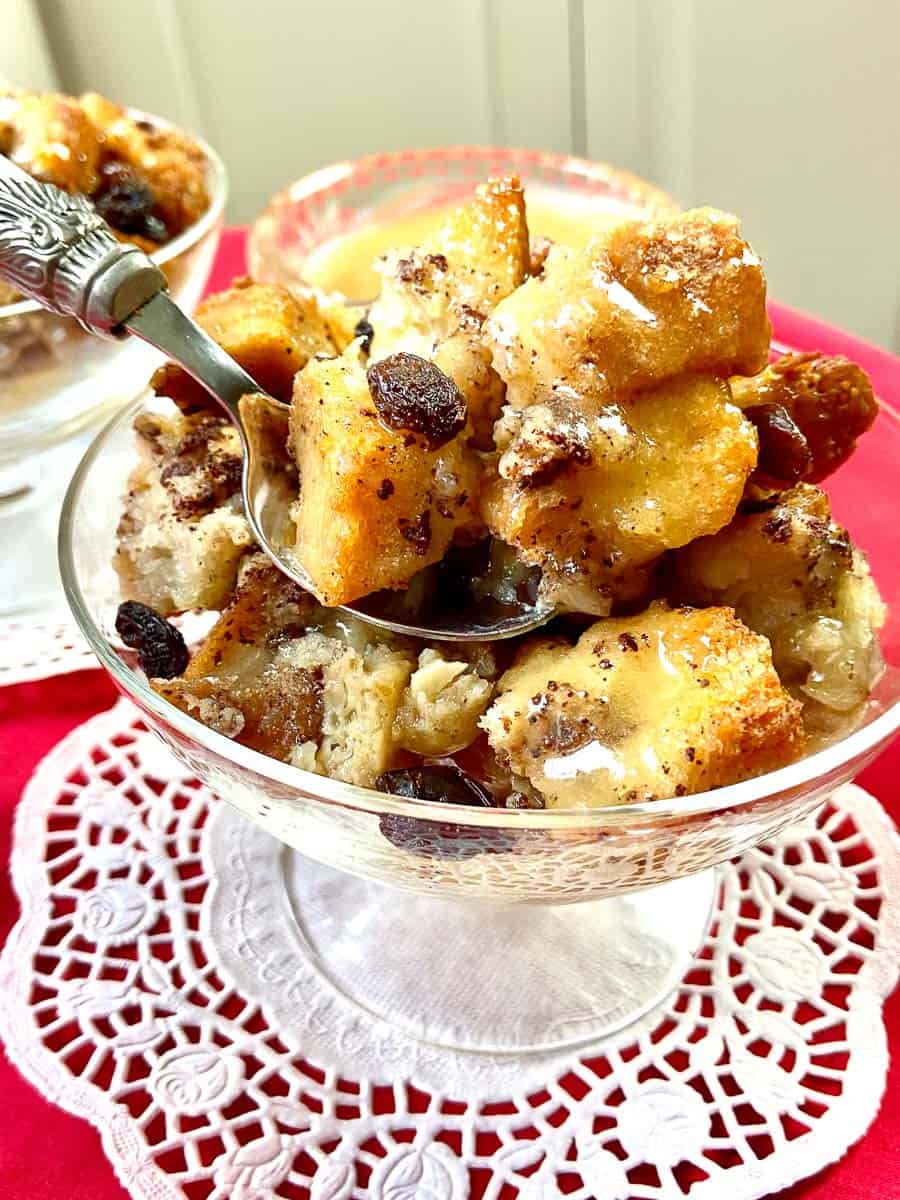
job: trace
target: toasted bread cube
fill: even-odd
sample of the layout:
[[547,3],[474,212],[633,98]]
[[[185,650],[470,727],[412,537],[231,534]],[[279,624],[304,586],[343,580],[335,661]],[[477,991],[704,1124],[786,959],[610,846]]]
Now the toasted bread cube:
[[380,421],[356,347],[351,346],[341,358],[310,363],[296,379],[291,417],[290,447],[301,476],[300,498],[294,510],[297,555],[310,576],[322,604],[345,604],[382,588],[401,588],[422,568],[441,559],[456,532],[478,528],[476,508],[478,469],[461,433],[436,449],[430,449],[425,437],[406,430],[389,428]]
[[106,154],[138,169],[153,193],[155,212],[165,223],[170,235],[175,235],[194,223],[207,211],[210,201],[206,181],[204,156],[198,145],[180,132],[135,122],[123,109],[95,93],[87,93],[80,98],[80,106],[103,136]]
[[492,428],[503,402],[504,387],[492,369],[490,352],[481,344],[481,326],[494,307],[527,278],[531,263],[523,190],[517,177],[492,180],[479,186],[470,202],[456,211],[430,239],[416,250],[390,252],[381,262],[382,292],[368,314],[374,330],[372,361],[402,349],[433,360],[456,382],[467,399],[475,444],[490,449]]
[[[294,375],[318,354],[332,356],[342,351],[353,338],[353,317],[345,307],[312,289],[288,289],[280,285],[254,283],[248,279],[235,281],[230,289],[209,296],[197,309],[195,320],[221,346],[272,396],[289,404],[292,393]],[[157,394],[173,399],[183,411],[191,412],[214,404],[205,389],[176,364],[168,363],[158,369],[150,383]]]
[[7,121],[12,132],[8,148],[9,158],[35,178],[51,183],[70,193],[92,194],[97,187],[101,145],[98,129],[74,99],[55,93],[31,93],[19,98]]
[[416,659],[407,642],[377,634],[343,613],[338,621],[260,555],[246,562],[235,596],[180,679],[154,682],[159,693],[219,732],[264,753],[336,779],[367,786],[394,764],[398,751],[391,729]]
[[771,640],[775,666],[786,686],[806,704],[808,723],[820,726],[829,713],[851,713],[864,702],[883,670],[877,634],[885,619],[885,610],[863,554],[854,548],[846,531],[832,520],[828,496],[812,485],[802,483],[759,507],[754,504],[715,536],[700,539],[673,555],[671,595],[680,602],[730,605],[748,626]]
[[253,541],[240,501],[241,450],[237,430],[227,418],[204,413],[191,417],[176,413],[144,414],[135,422],[140,460],[129,480],[118,530],[118,543],[114,564],[122,584],[123,598],[138,600],[167,615],[197,608],[217,609],[226,603],[234,587],[239,561]]
[[765,366],[770,333],[765,307],[765,280],[758,260],[740,234],[737,219],[712,209],[701,209],[657,220],[618,223],[579,251],[553,246],[540,276],[529,280],[499,304],[484,328],[494,367],[507,384],[508,402],[517,408],[540,402],[551,388],[582,402],[592,397],[600,401],[653,386],[682,373],[751,374]]
[[720,787],[783,765],[801,753],[804,738],[799,704],[784,690],[772,665],[769,643],[743,626],[728,608],[670,610],[658,602],[639,616],[596,622],[572,645],[556,639],[536,639],[522,647],[512,668],[500,678],[496,698],[482,721],[493,749],[514,774],[524,776],[544,797],[548,807],[606,805],[668,798]]
[[495,432],[500,455],[497,476],[483,489],[482,512],[491,531],[548,574],[605,591],[616,580],[651,561],[665,551],[725,526],[736,510],[756,458],[756,435],[752,426],[731,402],[727,382],[701,376],[680,378],[620,405],[575,406],[565,397],[553,397],[526,410],[507,409]]
[[[452,335],[461,329],[477,330],[496,305],[522,283],[529,273],[530,257],[523,190],[517,177],[492,180],[477,187],[474,198],[459,210],[418,249],[389,252],[378,266],[383,288],[368,317],[374,329],[373,353],[379,356],[404,348],[427,356],[436,341]],[[424,349],[407,343],[416,332],[424,339]]]
[[796,482],[818,483],[832,473],[854,452],[858,438],[872,426],[879,408],[865,371],[842,356],[831,357],[812,352],[785,355],[753,377],[731,380],[733,399],[756,425],[760,439],[760,460],[752,481],[764,487],[785,488]]
[[287,403],[291,400],[294,377],[317,353],[332,356],[344,349],[352,337],[333,305],[313,291],[295,293],[280,285],[258,284],[244,278],[225,291],[209,296],[198,308],[195,318],[208,334],[228,353],[272,396]]

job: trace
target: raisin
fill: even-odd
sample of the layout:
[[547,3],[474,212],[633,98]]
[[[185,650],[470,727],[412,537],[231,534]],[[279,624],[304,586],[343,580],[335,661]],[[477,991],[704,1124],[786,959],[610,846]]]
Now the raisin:
[[414,354],[398,352],[370,366],[367,372],[368,387],[381,421],[390,429],[411,431],[423,436],[431,449],[436,449],[450,441],[465,425],[467,414],[466,400],[456,384],[433,363]]
[[137,651],[138,662],[149,678],[171,679],[181,674],[188,665],[189,654],[181,632],[152,608],[139,602],[127,601],[118,606],[115,627],[126,646]]
[[370,353],[375,331],[368,319],[362,318],[357,323],[354,330],[354,338],[363,338],[361,348],[364,354],[368,355]]
[[[378,822],[381,833],[394,846],[427,858],[466,859],[482,853],[503,853],[511,849],[512,844],[509,836],[501,831],[473,828],[436,821],[393,814],[383,814]],[[432,764],[386,772],[377,779],[376,786],[380,791],[406,799],[416,799],[465,806],[494,807],[489,795],[474,779],[458,768],[449,765]]]
[[795,483],[808,477],[813,468],[814,460],[806,437],[785,407],[776,403],[766,403],[746,408],[743,413],[755,426],[759,439],[759,456],[754,479],[764,478],[770,481],[785,484]]
[[818,483],[839,467],[853,452],[857,440],[872,425],[878,410],[870,380],[863,370],[842,356],[827,356],[817,353],[785,355],[769,368],[770,382],[767,390],[771,398],[783,406],[807,441],[812,460],[810,468],[804,478],[807,482]]
[[448,765],[436,764],[412,768],[403,768],[386,772],[376,780],[377,790],[408,799],[416,799],[460,805],[493,806],[489,795],[475,780],[459,769]]
[[114,228],[123,233],[144,237],[155,242],[165,242],[169,235],[166,225],[154,212],[154,196],[148,184],[136,170],[124,163],[111,161],[101,166],[99,186],[93,197],[94,204],[99,214]]

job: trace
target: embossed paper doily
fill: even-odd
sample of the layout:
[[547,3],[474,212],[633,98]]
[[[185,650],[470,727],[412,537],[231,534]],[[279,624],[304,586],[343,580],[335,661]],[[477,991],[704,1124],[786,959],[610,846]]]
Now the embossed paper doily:
[[[28,682],[88,669],[99,668],[98,661],[68,610],[0,620],[0,686]],[[188,613],[176,620],[188,644],[195,644],[205,635],[214,617],[209,614]]]
[[880,1005],[896,979],[900,926],[897,836],[876,801],[854,786],[841,789],[816,817],[722,868],[719,905],[709,936],[677,993],[640,1023],[592,1047],[525,1058],[454,1054],[419,1045],[336,993],[305,955],[286,896],[288,852],[207,793],[140,725],[133,708],[124,702],[72,733],[39,767],[19,807],[13,868],[24,912],[2,956],[0,1015],[9,1055],[46,1096],[97,1125],[115,1172],[135,1197],[311,1200],[437,1200],[541,1198],[756,1197],[766,1195],[836,1159],[869,1125],[878,1106],[888,1061]]

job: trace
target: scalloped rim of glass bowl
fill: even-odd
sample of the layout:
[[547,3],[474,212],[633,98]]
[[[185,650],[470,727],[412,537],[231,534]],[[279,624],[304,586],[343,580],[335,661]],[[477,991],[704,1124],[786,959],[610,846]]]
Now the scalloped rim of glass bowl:
[[650,215],[677,207],[677,202],[667,193],[637,175],[608,163],[555,152],[515,147],[460,143],[452,145],[389,151],[339,161],[302,176],[272,195],[250,226],[247,249],[250,272],[255,277],[263,253],[260,248],[274,214],[284,206],[295,205],[331,191],[360,172],[373,172],[419,161],[458,160],[474,157],[496,158],[498,168],[505,158],[540,168],[545,167],[593,182],[605,184],[623,200],[645,210]]
[[[565,808],[518,810],[451,806],[423,800],[406,801],[372,789],[339,781],[282,762],[220,735],[161,697],[118,656],[94,621],[79,585],[73,557],[74,512],[85,480],[120,425],[130,424],[148,398],[146,392],[110,420],[89,447],[73,475],[63,503],[58,538],[59,563],[64,593],[81,630],[102,665],[126,694],[191,741],[254,774],[317,800],[374,814],[390,814],[460,826],[535,829],[585,828],[624,825],[638,817],[673,818],[695,815],[715,815],[723,810],[741,807],[780,793],[788,793],[821,779],[886,741],[900,726],[900,698],[868,724],[836,742],[781,769],[711,791],[662,800],[589,808]],[[881,400],[880,405],[893,420],[900,423],[900,414]]]
[[[210,206],[199,219],[158,250],[152,252],[150,256],[157,264],[164,265],[198,243],[215,225],[222,218],[228,194],[228,180],[224,162],[217,152],[202,138],[159,116],[126,106],[125,113],[136,121],[145,120],[164,130],[178,132],[191,139],[202,151],[206,159],[206,178],[210,193]],[[0,307],[0,327],[7,318],[43,311],[43,306],[33,300],[24,300]]]

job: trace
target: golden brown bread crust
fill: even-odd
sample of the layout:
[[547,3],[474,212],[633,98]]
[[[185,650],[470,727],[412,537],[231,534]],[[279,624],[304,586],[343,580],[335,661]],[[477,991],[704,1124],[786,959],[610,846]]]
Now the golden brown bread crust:
[[730,605],[748,626],[771,640],[776,669],[786,686],[806,703],[808,720],[816,725],[824,715],[821,709],[848,714],[864,701],[883,670],[877,635],[886,615],[863,554],[854,548],[846,531],[832,520],[827,496],[813,485],[801,484],[768,501],[750,505],[716,536],[700,539],[671,556],[669,593],[676,602]]
[[56,93],[42,93],[23,96],[7,123],[12,135],[7,135],[9,158],[36,178],[54,184],[68,192],[89,195],[96,191],[101,153],[101,133],[76,99]]
[[723,376],[754,373],[764,367],[771,332],[765,310],[765,280],[758,260],[740,234],[737,218],[711,209],[699,209],[666,219],[619,223],[582,250],[552,247],[540,276],[529,280],[498,306],[485,325],[486,341],[492,352],[494,366],[508,386],[508,402],[517,408],[544,401],[548,389],[562,392],[577,401],[619,399],[622,393],[648,388],[687,371]]
[[[294,375],[318,354],[333,356],[343,350],[353,337],[346,311],[311,290],[293,291],[277,284],[258,284],[247,278],[238,280],[228,289],[207,297],[197,309],[194,320],[256,380],[264,391],[286,403],[291,403]],[[172,398],[185,411],[209,406],[211,402],[205,390],[181,369],[173,364],[165,364],[154,376],[150,384],[158,394]]]
[[301,477],[300,496],[293,513],[297,531],[296,552],[310,576],[323,604],[345,604],[378,589],[402,587],[420,569],[441,559],[457,531],[475,530],[479,524],[477,513],[478,466],[466,444],[465,431],[438,449],[430,449],[424,436],[387,427],[379,420],[357,349],[352,345],[341,358],[310,363],[297,377],[291,414],[290,448]]
[[798,756],[805,744],[799,705],[783,688],[773,668],[768,643],[739,622],[727,608],[669,610],[659,602],[638,616],[596,622],[571,646],[557,639],[533,639],[522,647],[512,668],[499,679],[496,698],[481,722],[495,751],[513,773],[526,777],[552,807],[579,805],[596,806],[667,798],[726,785],[781,766]]
[[524,559],[561,578],[586,584],[603,592],[625,573],[647,565],[664,551],[724,527],[733,516],[756,460],[756,434],[731,401],[726,382],[702,376],[681,378],[623,403],[594,406],[551,394],[545,403],[523,410],[507,409],[495,432],[500,454],[496,475],[483,490],[482,511],[490,531],[517,548]]
[[[854,451],[858,438],[870,428],[876,417],[878,406],[868,377],[862,369],[842,356],[827,356],[816,352],[784,355],[757,375],[732,379],[732,392],[735,401],[759,426],[762,445],[760,463],[752,481],[766,487],[784,487],[796,482],[818,483],[836,470]],[[788,415],[806,449],[803,471],[791,470],[792,463],[797,461],[797,445],[784,445],[784,439],[773,439],[769,454],[764,428],[753,414],[760,413],[767,419],[774,409],[780,409]]]

